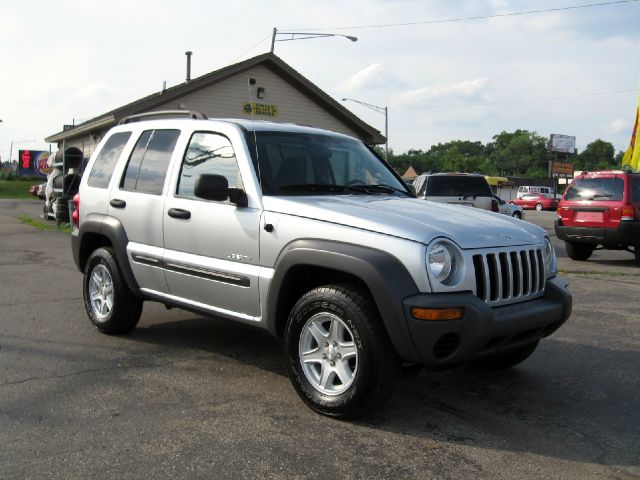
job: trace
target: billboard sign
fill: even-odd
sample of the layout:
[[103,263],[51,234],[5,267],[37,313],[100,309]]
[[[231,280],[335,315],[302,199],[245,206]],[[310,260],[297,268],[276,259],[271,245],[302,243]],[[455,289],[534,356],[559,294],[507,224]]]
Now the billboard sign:
[[556,152],[572,154],[575,153],[575,136],[571,136],[556,134],[551,134],[550,139],[551,151]]
[[46,178],[50,170],[48,163],[50,152],[46,151],[26,150],[19,150],[18,175],[21,176],[42,177]]
[[574,167],[573,163],[561,162],[555,161],[551,161],[551,172],[553,178],[573,178],[574,171]]

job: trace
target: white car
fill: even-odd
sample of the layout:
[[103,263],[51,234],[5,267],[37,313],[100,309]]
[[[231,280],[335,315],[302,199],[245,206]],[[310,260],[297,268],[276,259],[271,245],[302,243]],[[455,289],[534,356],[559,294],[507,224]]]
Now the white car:
[[494,194],[493,196],[498,203],[499,209],[499,213],[510,216],[515,218],[522,219],[524,218],[524,212],[522,207],[506,202],[496,195]]

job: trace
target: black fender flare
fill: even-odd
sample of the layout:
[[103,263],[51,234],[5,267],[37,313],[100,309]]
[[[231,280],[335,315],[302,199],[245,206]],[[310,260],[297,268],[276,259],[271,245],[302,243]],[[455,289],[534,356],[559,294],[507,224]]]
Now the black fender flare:
[[83,220],[78,231],[72,234],[72,247],[74,262],[80,271],[84,273],[84,267],[89,254],[86,250],[89,246],[87,240],[91,234],[96,234],[107,238],[111,244],[122,274],[128,286],[133,293],[138,295],[140,294],[139,287],[132,271],[127,253],[128,238],[121,222],[113,217],[100,214],[92,214]]
[[404,316],[403,299],[419,292],[414,280],[401,262],[395,257],[387,252],[364,246],[329,240],[301,239],[289,243],[281,252],[276,260],[274,274],[271,280],[267,296],[267,327],[273,335],[280,336],[279,326],[283,320],[277,318],[284,313],[278,311],[281,289],[290,270],[301,265],[325,268],[352,275],[360,279],[367,287],[371,293],[393,346],[403,360],[417,364],[421,361],[416,351]]

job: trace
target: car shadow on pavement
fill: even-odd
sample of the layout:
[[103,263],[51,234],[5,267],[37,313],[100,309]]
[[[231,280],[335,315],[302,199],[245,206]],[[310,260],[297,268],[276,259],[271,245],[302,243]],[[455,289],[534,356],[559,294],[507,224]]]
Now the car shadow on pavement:
[[[631,467],[640,467],[637,439],[640,423],[637,411],[639,400],[637,367],[640,363],[640,352],[631,350],[614,350],[550,338],[543,341],[532,357],[518,367],[501,371],[488,371],[473,367],[462,367],[442,372],[423,372],[401,379],[397,391],[388,404],[373,415],[353,422],[361,427],[415,437],[422,441],[533,454],[574,461]],[[156,345],[166,349],[207,352],[283,376],[287,376],[281,343],[264,331],[221,319],[196,318],[153,324],[138,328],[125,338],[129,341]]]

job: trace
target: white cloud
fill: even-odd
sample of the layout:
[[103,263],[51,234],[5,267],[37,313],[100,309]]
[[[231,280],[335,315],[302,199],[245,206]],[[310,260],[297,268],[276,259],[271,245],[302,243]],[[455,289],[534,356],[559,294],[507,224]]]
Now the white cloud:
[[379,63],[373,63],[354,74],[342,84],[341,89],[347,91],[352,91],[386,87],[395,82],[391,74]]
[[613,134],[624,132],[628,128],[628,124],[623,119],[619,118],[618,118],[614,120],[608,125],[607,132]]
[[467,99],[480,96],[478,95],[484,91],[488,83],[487,78],[479,78],[471,80],[466,80],[459,82],[445,85],[427,86],[416,89],[406,91],[394,96],[391,103],[397,106],[414,106],[426,101],[437,99],[437,100],[458,99],[463,98]]
[[81,100],[93,97],[103,96],[108,95],[112,95],[118,92],[116,89],[104,83],[99,83],[97,84],[89,85],[80,89],[72,96],[76,99]]

